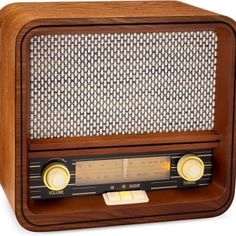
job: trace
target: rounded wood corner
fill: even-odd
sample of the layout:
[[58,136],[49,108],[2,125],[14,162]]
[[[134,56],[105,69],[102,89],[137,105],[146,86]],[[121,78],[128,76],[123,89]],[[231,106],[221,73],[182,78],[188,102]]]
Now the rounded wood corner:
[[236,21],[235,21],[231,18],[227,16],[221,15],[217,15],[217,20],[218,20],[227,27],[231,29],[234,34],[234,35],[236,39]]
[[0,24],[1,22],[4,18],[4,17],[16,9],[20,4],[21,3],[10,3],[6,5],[0,9]]
[[41,232],[43,231],[42,228],[31,223],[30,222],[24,215],[22,211],[22,210],[21,206],[20,208],[15,210],[15,212],[16,218],[21,227],[29,231],[34,232]]
[[235,188],[231,189],[231,191],[227,199],[222,203],[220,208],[217,209],[211,213],[210,213],[209,217],[217,217],[222,215],[226,213],[232,204],[232,203],[234,199],[234,189]]

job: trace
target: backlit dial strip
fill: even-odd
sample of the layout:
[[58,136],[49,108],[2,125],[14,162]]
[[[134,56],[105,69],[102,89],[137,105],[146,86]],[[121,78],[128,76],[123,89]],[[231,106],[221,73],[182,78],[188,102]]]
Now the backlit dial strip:
[[163,180],[170,178],[170,156],[159,156],[157,157],[140,158],[120,159],[100,160],[86,161],[80,161],[76,163],[76,186],[110,183],[120,183],[129,181],[133,182],[138,181]]

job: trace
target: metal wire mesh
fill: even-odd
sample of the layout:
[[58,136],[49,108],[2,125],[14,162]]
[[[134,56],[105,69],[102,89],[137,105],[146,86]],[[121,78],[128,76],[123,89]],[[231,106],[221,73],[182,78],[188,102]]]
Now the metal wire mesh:
[[214,119],[217,52],[217,36],[215,32],[209,31],[194,31],[190,32],[169,32],[86,34],[52,35],[40,35],[32,37],[30,46],[31,68],[30,134],[32,139],[49,138],[108,135],[187,131],[210,130],[214,128]]

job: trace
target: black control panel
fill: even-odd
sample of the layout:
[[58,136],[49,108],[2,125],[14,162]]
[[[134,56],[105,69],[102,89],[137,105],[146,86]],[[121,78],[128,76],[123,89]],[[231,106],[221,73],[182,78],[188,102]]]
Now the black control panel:
[[36,200],[45,199],[62,198],[76,196],[81,196],[95,194],[100,194],[111,191],[134,190],[156,191],[167,189],[189,188],[206,186],[211,182],[212,176],[212,160],[213,152],[210,148],[206,150],[196,150],[147,153],[142,153],[111,155],[91,156],[87,156],[60,158],[35,158],[31,160],[29,168],[30,187],[29,192],[31,198]]

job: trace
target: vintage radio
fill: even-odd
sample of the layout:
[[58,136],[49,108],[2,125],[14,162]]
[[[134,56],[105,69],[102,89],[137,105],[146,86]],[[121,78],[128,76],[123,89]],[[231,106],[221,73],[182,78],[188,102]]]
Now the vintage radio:
[[1,147],[1,183],[20,223],[27,229],[35,231],[55,230],[182,219],[215,216],[224,212],[230,205],[234,194],[235,164],[235,22],[228,18],[178,2],[166,1],[146,2],[23,3],[6,6],[0,13],[1,36],[0,40],[1,74]]

